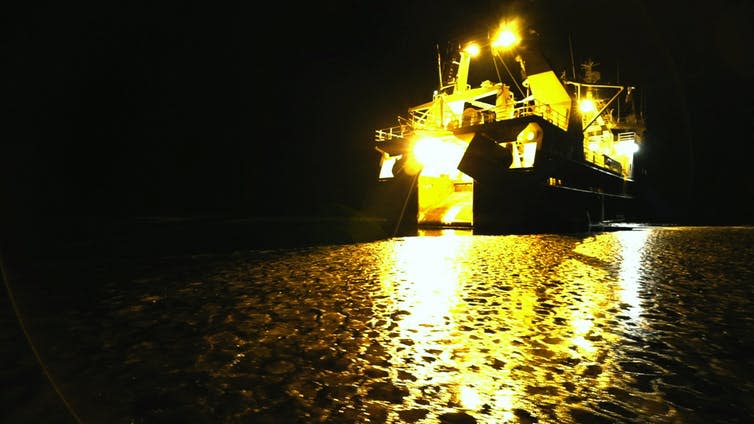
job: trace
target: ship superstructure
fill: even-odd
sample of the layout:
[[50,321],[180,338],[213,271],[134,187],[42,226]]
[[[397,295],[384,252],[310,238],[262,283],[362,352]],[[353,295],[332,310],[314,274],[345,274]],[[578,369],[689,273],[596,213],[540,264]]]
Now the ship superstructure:
[[[518,38],[505,22],[485,45],[469,43],[460,48],[451,64],[454,72],[443,80],[430,101],[410,108],[394,127],[375,130],[375,147],[381,154],[379,179],[384,197],[383,215],[398,225],[470,226],[480,233],[526,232],[545,230],[577,229],[594,222],[621,216],[621,208],[631,197],[630,187],[633,180],[633,157],[639,146],[643,125],[635,113],[621,113],[620,103],[636,89],[632,86],[601,84],[593,62],[583,63],[584,77],[582,81],[569,80],[555,74],[540,52],[532,48],[517,47]],[[515,59],[522,76],[520,84],[515,78],[511,80],[514,85],[484,80],[472,86],[469,81],[471,62],[484,51],[509,69],[504,59]]]

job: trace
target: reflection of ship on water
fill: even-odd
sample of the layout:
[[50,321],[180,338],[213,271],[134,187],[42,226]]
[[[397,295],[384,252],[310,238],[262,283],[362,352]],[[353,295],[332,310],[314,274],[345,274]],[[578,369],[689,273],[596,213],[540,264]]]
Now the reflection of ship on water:
[[[497,34],[483,47],[491,52],[496,71],[505,68],[520,97],[509,84],[485,80],[473,89],[469,83],[472,59],[482,51],[482,46],[470,42],[457,52],[447,73],[440,72],[441,84],[429,102],[408,109],[408,117],[399,117],[397,126],[376,130],[376,149],[380,152],[379,201],[378,213],[394,225],[406,229],[421,226],[466,226],[478,233],[500,233],[587,229],[589,224],[623,218],[632,198],[633,156],[638,147],[643,127],[640,119],[626,106],[621,114],[622,97],[627,99],[634,87],[598,83],[599,75],[592,62],[582,65],[584,76],[579,82],[558,77],[540,52],[527,43],[519,43],[511,24],[502,24]],[[523,80],[520,84],[505,63],[513,58],[518,62]]]
[[622,380],[632,378],[621,368],[626,340],[638,334],[646,321],[640,297],[640,264],[649,233],[646,229],[580,237],[557,235],[482,237],[404,237],[384,246],[377,299],[373,306],[374,318],[368,323],[378,329],[369,340],[385,348],[392,383],[405,391],[404,403],[420,409],[431,394],[433,408],[428,408],[427,421],[434,422],[447,411],[446,405],[458,405],[478,422],[622,422],[619,416],[611,419],[588,416],[571,418],[573,413],[598,398],[601,405],[611,404],[613,393],[633,393],[617,402],[637,401],[644,406],[633,405],[631,415],[644,407],[667,408],[660,392],[636,393]]

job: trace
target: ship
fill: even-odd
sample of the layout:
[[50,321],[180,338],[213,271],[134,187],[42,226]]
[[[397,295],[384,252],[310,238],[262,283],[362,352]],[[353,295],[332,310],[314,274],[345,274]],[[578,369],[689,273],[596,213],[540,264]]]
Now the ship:
[[[576,79],[575,66],[570,79],[563,70],[558,76],[535,41],[521,39],[514,23],[502,22],[495,32],[482,42],[458,43],[444,62],[438,50],[438,84],[430,100],[405,110],[391,126],[375,130],[374,145],[379,160],[377,180],[376,211],[393,234],[409,234],[420,228],[471,228],[475,234],[500,234],[585,231],[613,222],[624,221],[636,198],[634,178],[634,156],[640,147],[645,125],[633,101],[636,86],[600,83],[600,74],[591,60],[581,64],[582,76]],[[472,85],[473,64],[484,55],[495,65],[494,79],[485,79]]]

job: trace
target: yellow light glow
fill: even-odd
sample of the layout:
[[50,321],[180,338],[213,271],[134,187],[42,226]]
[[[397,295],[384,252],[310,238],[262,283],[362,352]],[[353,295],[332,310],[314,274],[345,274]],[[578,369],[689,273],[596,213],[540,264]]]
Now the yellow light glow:
[[491,44],[494,49],[507,49],[514,46],[520,42],[520,38],[518,35],[518,23],[516,19],[512,21],[505,21],[501,22]]
[[423,164],[430,161],[432,158],[434,145],[436,140],[428,138],[424,138],[418,140],[414,143],[413,150],[414,155],[417,161]]
[[[642,300],[644,244],[650,232],[625,231],[600,234],[577,241],[570,249],[561,237],[510,236],[489,238],[455,236],[425,237],[406,237],[375,246],[369,253],[379,258],[377,272],[380,284],[370,293],[372,306],[369,335],[364,341],[363,359],[377,362],[395,385],[405,387],[407,393],[400,404],[387,405],[391,418],[407,408],[424,408],[434,415],[442,413],[449,404],[466,410],[481,422],[516,422],[517,410],[544,411],[531,405],[546,404],[554,422],[571,422],[573,403],[608,400],[612,395],[600,395],[626,378],[618,362],[627,358],[621,347],[622,332],[642,333]],[[663,394],[645,394],[648,401],[664,404]],[[620,269],[604,265],[620,262]],[[427,403],[429,396],[440,401]]]
[[590,99],[582,99],[579,105],[579,108],[582,113],[588,113],[596,111],[596,108],[594,102]]
[[[562,253],[552,253],[551,240],[512,236],[487,240],[469,237],[407,237],[380,248],[380,288],[375,299],[372,333],[367,343],[370,354],[389,365],[390,378],[409,392],[397,410],[418,404],[426,406],[427,388],[431,386],[433,398],[458,405],[486,422],[513,422],[517,410],[544,401],[562,405],[551,410],[558,417],[552,422],[568,422],[570,397],[590,399],[620,379],[615,361],[623,357],[615,346],[620,338],[611,328],[622,325],[617,317],[625,312],[621,278],[614,269],[606,269],[601,264],[625,251],[638,249],[644,237],[633,237],[629,231],[627,237],[618,237],[613,233],[588,238]],[[537,258],[536,263],[558,284],[542,284],[539,271],[516,265],[529,256]],[[493,284],[478,281],[486,274],[516,276]],[[625,259],[625,271],[641,273],[641,266],[631,257]],[[599,374],[583,378],[584,367],[600,364]],[[557,365],[579,358],[579,365]],[[490,255],[491,251],[505,252],[504,256]],[[566,381],[570,387],[566,390],[561,388]]]
[[[463,257],[469,241],[464,238],[451,236],[438,241],[430,238],[415,238],[395,247],[396,260],[405,277],[404,285],[400,289],[391,287],[388,292],[392,295],[400,295],[396,299],[398,308],[411,313],[402,317],[400,326],[409,329],[417,341],[422,336],[430,340],[446,335],[439,332],[431,331],[434,324],[442,328],[446,323],[445,318],[459,301],[460,279],[463,272],[452,259],[457,256]],[[390,282],[392,278],[383,278],[384,281]]]
[[392,171],[393,167],[400,156],[390,156],[385,153],[381,159],[381,165],[379,177],[381,179],[393,178],[394,176]]
[[465,47],[464,51],[470,55],[470,56],[475,57],[480,53],[480,47],[478,44],[474,43],[470,43]]
[[498,36],[493,43],[493,47],[507,48],[512,46],[518,41],[518,37],[510,31],[506,30],[498,34]]
[[459,395],[461,403],[466,409],[475,410],[480,407],[484,403],[477,391],[474,387],[466,386],[462,386],[459,391]]
[[643,268],[643,250],[649,234],[647,231],[628,231],[624,232],[617,232],[616,235],[620,241],[622,248],[622,257],[620,273],[620,300],[629,307],[626,313],[634,322],[638,321],[643,311],[640,295],[640,285],[641,271]]
[[465,146],[461,143],[454,142],[453,139],[428,137],[418,139],[414,144],[413,153],[415,158],[423,167],[422,174],[426,176],[439,176],[443,174],[449,174],[456,173],[458,164],[465,150]]
[[616,150],[620,155],[628,156],[632,155],[638,151],[639,147],[635,142],[631,141],[621,141],[616,146]]
[[522,165],[524,167],[533,167],[536,155],[537,144],[534,142],[524,143],[524,151]]
[[588,340],[582,336],[576,336],[571,339],[571,344],[572,343],[580,349],[580,351],[586,354],[592,354],[597,351],[592,342]]
[[513,158],[510,169],[533,167],[537,152],[537,148],[540,144],[542,140],[543,134],[542,128],[538,124],[531,122],[517,135],[517,143],[513,143],[512,153]]
[[442,218],[442,223],[451,224],[455,222],[456,218],[462,210],[464,205],[458,205],[451,207],[445,214]]
[[593,325],[592,320],[577,316],[573,319],[572,324],[575,334],[580,335],[584,335],[588,333],[592,329]]
[[541,140],[543,133],[542,129],[537,123],[531,122],[517,135],[517,141],[522,142],[533,142],[537,143],[541,142]]
[[515,392],[510,389],[501,389],[494,393],[496,401],[496,408],[503,410],[510,410],[514,409],[515,405]]
[[413,176],[417,174],[422,171],[422,164],[417,161],[414,157],[409,156],[405,162],[403,167],[403,171],[407,174]]

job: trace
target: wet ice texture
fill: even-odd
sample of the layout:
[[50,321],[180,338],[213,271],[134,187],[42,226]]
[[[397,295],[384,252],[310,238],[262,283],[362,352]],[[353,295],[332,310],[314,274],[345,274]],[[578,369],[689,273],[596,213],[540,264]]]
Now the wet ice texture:
[[174,419],[195,422],[607,422],[745,422],[754,418],[752,301],[754,229],[649,228],[576,237],[563,235],[410,237],[362,244],[175,259],[174,264],[131,281],[106,284],[96,306],[99,314],[94,322],[86,313],[73,311],[64,317],[77,344],[64,348],[53,365],[73,393],[82,416],[114,422],[153,422]]

